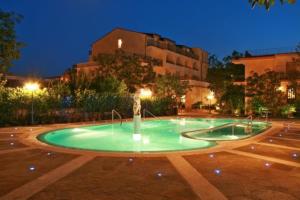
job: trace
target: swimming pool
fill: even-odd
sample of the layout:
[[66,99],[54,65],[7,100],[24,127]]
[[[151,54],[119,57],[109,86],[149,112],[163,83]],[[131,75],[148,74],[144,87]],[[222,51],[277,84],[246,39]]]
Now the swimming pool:
[[[88,126],[77,128],[70,128],[57,130],[45,133],[38,136],[38,139],[43,142],[54,145],[63,147],[79,149],[103,151],[130,152],[149,152],[172,151],[180,151],[198,149],[208,148],[216,145],[216,141],[221,140],[231,140],[247,138],[259,133],[267,128],[268,124],[261,122],[253,122],[251,133],[245,129],[242,125],[234,127],[234,133],[232,128],[228,128],[226,124],[246,124],[247,121],[231,119],[215,119],[193,118],[180,118],[176,119],[152,120],[143,121],[141,125],[141,138],[133,138],[133,122],[126,122],[121,125],[117,123],[111,124]],[[204,131],[216,127],[225,126],[224,130],[223,128],[213,131]],[[187,137],[182,133],[188,133],[193,131],[192,137]]]

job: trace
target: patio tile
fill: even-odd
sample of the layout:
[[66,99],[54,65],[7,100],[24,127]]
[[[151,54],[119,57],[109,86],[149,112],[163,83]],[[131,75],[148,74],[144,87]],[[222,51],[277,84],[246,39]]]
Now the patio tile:
[[268,137],[264,139],[259,142],[265,143],[272,144],[273,144],[286,146],[300,148],[300,139],[299,141],[295,140],[286,140],[278,138],[279,139],[272,137],[274,138],[270,137]]
[[[78,199],[83,200],[95,199],[108,200],[131,200],[138,199],[149,200],[170,199],[174,200],[191,199],[198,199],[189,186],[177,172],[176,170],[166,158],[134,158],[132,161],[127,158],[104,158],[100,157],[91,161],[79,169],[70,174],[32,197],[31,200],[35,200],[66,199],[70,199],[74,200]],[[159,173],[163,173],[160,178]]]
[[199,155],[187,156],[185,157],[203,176],[220,190],[227,198],[235,200],[242,199],[258,199],[262,200],[271,199],[297,200],[300,195],[299,184],[300,186],[300,177],[295,176],[294,167],[275,163],[271,163],[261,160],[233,154],[222,152],[209,155]]
[[300,151],[285,149],[281,148],[273,147],[257,144],[251,144],[246,146],[245,146],[235,149],[237,150],[251,153],[265,156],[277,158],[289,161],[297,162],[300,163]]
[[296,134],[290,133],[278,132],[280,133],[277,133],[271,136],[274,136],[272,137],[284,138],[291,139],[295,139],[300,141],[300,134]]
[[20,142],[14,139],[10,139],[6,140],[0,140],[0,151],[3,150],[14,149],[19,148],[23,148],[28,146],[24,144],[23,144]]
[[66,162],[67,162],[76,157],[76,156],[70,154],[54,153],[48,156],[48,151],[36,149],[32,150],[2,154],[0,157],[0,175],[1,179],[0,184],[0,197],[7,193],[16,188],[19,187],[27,182],[31,181],[57,167]]

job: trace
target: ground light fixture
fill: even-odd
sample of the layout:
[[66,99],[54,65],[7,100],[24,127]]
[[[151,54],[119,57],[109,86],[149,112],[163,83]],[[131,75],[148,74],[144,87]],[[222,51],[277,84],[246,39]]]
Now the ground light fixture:
[[30,92],[31,92],[31,124],[35,123],[34,122],[33,115],[33,93],[38,90],[40,89],[40,85],[36,82],[27,82],[26,84],[25,82],[24,89],[26,90]]

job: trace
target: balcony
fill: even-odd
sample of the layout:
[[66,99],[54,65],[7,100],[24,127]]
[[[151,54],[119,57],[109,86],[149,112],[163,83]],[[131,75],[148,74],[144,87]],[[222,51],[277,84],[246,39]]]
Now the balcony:
[[156,41],[152,39],[148,39],[147,42],[146,46],[152,46],[167,50],[180,54],[194,59],[199,60],[199,56],[194,53],[193,52],[192,50],[188,51],[184,50],[181,48],[175,45],[170,44],[166,44],[168,45],[161,43],[163,42]]

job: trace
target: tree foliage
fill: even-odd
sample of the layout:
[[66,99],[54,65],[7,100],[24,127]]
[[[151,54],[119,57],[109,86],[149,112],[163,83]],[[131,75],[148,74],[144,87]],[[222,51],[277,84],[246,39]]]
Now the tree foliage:
[[[276,0],[249,0],[249,2],[251,5],[253,9],[257,4],[261,6],[264,6],[267,10],[271,9],[269,8],[274,5]],[[296,0],[279,0],[281,4],[288,3],[292,4],[296,2]]]
[[[110,90],[100,93],[92,89],[86,89],[79,88],[75,90],[73,95],[67,82],[54,82],[49,84],[47,88],[43,88],[34,92],[33,98],[34,108],[34,119],[35,123],[51,123],[85,121],[105,119],[111,119],[111,110],[116,109],[125,118],[132,117],[132,103],[133,105],[132,95],[128,93],[111,93]],[[30,124],[31,104],[32,100],[31,95],[32,93],[22,88],[10,88],[5,86],[5,81],[0,81],[0,126],[9,125],[23,125]],[[163,97],[161,98],[154,98],[148,99],[147,105],[152,108],[155,115],[172,115],[176,114],[172,106],[174,101],[173,98]]]
[[22,18],[22,16],[14,13],[15,12],[7,12],[0,10],[0,73],[6,72],[12,65],[12,62],[20,57],[20,48],[24,46],[24,44],[22,43],[17,41],[16,30],[15,31],[16,24],[20,22]]
[[221,103],[221,106],[225,113],[229,113],[237,115],[240,115],[244,109],[245,104],[244,102],[245,94],[245,90],[244,86],[240,85],[229,84],[226,88],[224,93],[221,98],[221,102],[225,103],[223,107]]
[[251,98],[250,103],[250,107],[249,109],[254,112],[259,112],[261,108],[266,108],[270,110],[274,116],[275,116],[279,115],[282,104],[283,105],[287,103],[286,100],[285,94],[280,90],[280,85],[282,74],[272,71],[267,71],[263,74],[259,75],[255,72],[251,77],[247,78],[246,95],[246,96]]
[[243,54],[233,50],[232,55],[223,58],[221,62],[215,55],[209,56],[209,65],[207,79],[210,84],[210,89],[214,92],[216,100],[217,98],[217,103],[221,105],[222,109],[230,113],[234,113],[237,109],[242,111],[243,107],[244,97],[243,86],[236,86],[232,83],[235,81],[244,81],[244,66],[239,64],[232,63],[232,59],[244,56]]
[[179,98],[184,95],[186,94],[186,93],[189,89],[189,85],[188,81],[186,81],[180,80],[180,76],[177,74],[166,73],[165,75],[161,75],[156,77],[154,89],[155,93],[160,97],[172,97]]
[[155,77],[155,73],[153,70],[154,65],[156,65],[158,61],[149,57],[144,57],[139,55],[133,54],[126,54],[123,50],[118,50],[113,54],[101,54],[97,55],[94,59],[100,66],[98,71],[101,77],[113,77],[124,82],[130,92],[135,92],[137,88],[147,85],[154,82]]

